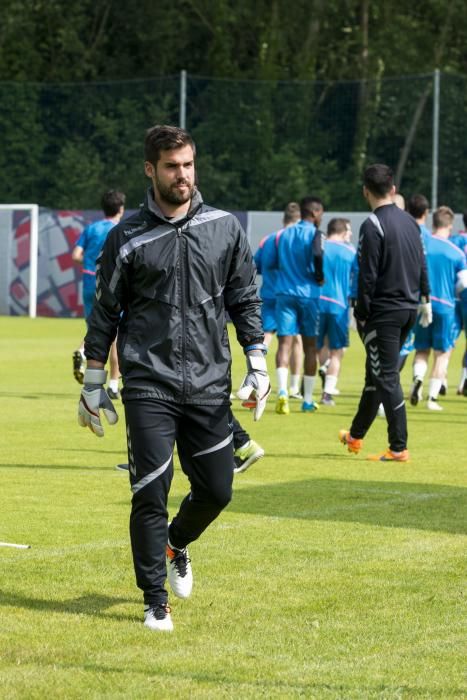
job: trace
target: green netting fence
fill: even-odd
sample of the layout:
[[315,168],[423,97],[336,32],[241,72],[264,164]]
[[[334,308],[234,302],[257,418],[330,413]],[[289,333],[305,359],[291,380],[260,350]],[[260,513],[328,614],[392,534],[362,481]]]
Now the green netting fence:
[[360,190],[362,166],[370,162],[386,162],[393,166],[402,192],[407,195],[420,191],[436,204],[446,203],[458,211],[467,207],[464,184],[467,180],[466,133],[467,113],[467,77],[438,73],[438,92],[436,73],[367,81],[327,82],[248,81],[207,78],[184,73],[155,79],[105,83],[61,84],[0,83],[0,202],[34,202],[54,208],[90,209],[98,207],[101,192],[110,187],[121,187],[127,194],[130,208],[139,204],[146,182],[142,170],[144,129],[156,123],[186,124],[196,140],[198,151],[197,165],[200,187],[206,200],[217,206],[233,209],[264,210],[282,209],[284,203],[310,193],[319,194],[332,210],[357,210],[363,207]]

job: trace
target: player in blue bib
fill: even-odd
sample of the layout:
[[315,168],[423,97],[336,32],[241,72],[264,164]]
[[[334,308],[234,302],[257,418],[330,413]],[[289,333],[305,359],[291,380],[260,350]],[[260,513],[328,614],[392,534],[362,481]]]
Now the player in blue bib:
[[313,391],[317,366],[316,349],[316,341],[319,329],[319,302],[320,288],[323,283],[323,253],[322,242],[323,236],[318,227],[323,214],[323,206],[321,200],[315,197],[305,197],[300,201],[301,221],[284,230],[280,237],[275,251],[276,257],[274,267],[278,268],[276,309],[277,317],[277,333],[279,344],[276,360],[276,368],[278,384],[278,398],[276,406],[276,413],[289,414],[287,386],[289,361],[293,338],[297,334],[301,335],[305,354],[302,411],[309,413],[315,412],[319,406],[313,400]]
[[321,404],[334,406],[333,396],[335,392],[344,350],[349,344],[349,299],[351,295],[351,283],[352,271],[355,271],[356,251],[352,244],[347,243],[347,219],[333,218],[328,224],[325,244],[324,267],[324,277],[325,281],[320,293],[320,306],[318,350],[321,350],[326,343],[329,349],[330,360],[326,373]]
[[[285,229],[294,224],[300,219],[300,206],[295,202],[290,202],[285,208],[283,218],[283,228],[278,231],[268,235],[262,239],[256,252],[254,258],[258,273],[262,275],[262,284],[260,292],[262,303],[261,307],[263,326],[265,332],[264,341],[268,347],[277,329],[276,310],[276,292],[278,271],[275,266],[276,250],[281,235]],[[295,335],[293,340],[290,358],[290,373],[289,396],[293,398],[302,398],[300,391],[301,370],[303,363],[303,349],[300,335]]]
[[456,340],[456,296],[459,283],[464,283],[467,272],[466,258],[463,252],[449,240],[454,220],[454,214],[449,207],[441,206],[433,214],[434,233],[426,242],[426,255],[431,291],[431,297],[433,312],[433,322],[424,329],[417,323],[415,337],[414,381],[409,399],[414,406],[418,403],[419,395],[427,368],[430,349],[434,350],[434,360],[429,385],[429,393],[427,406],[429,410],[442,410],[442,406],[437,401],[443,380],[446,374],[450,356]]

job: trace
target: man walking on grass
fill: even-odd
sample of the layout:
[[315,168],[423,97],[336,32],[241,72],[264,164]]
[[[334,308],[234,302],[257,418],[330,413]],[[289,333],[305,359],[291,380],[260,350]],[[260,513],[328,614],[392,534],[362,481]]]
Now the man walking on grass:
[[361,450],[364,438],[377,415],[379,403],[383,404],[388,425],[389,448],[380,454],[369,456],[370,460],[407,462],[409,458],[407,447],[407,422],[405,404],[399,378],[399,352],[408,333],[414,324],[419,307],[421,326],[428,326],[432,318],[426,262],[419,227],[411,216],[397,207],[392,200],[395,190],[392,171],[387,165],[377,164],[365,168],[363,194],[373,212],[360,227],[358,251],[359,268],[357,301],[354,310],[358,331],[364,345],[366,354],[366,367],[365,384],[358,409],[349,430],[341,430],[338,437],[350,452],[357,453]]
[[[145,143],[145,172],[151,183],[140,211],[113,229],[105,243],[99,263],[96,298],[85,340],[87,364],[79,407],[79,422],[101,436],[100,408],[112,424],[118,417],[103,387],[106,379],[105,362],[118,328],[118,351],[124,387],[122,392],[127,428],[130,485],[133,495],[130,522],[131,543],[137,583],[144,596],[144,625],[152,630],[171,631],[173,627],[165,583],[167,575],[174,595],[186,599],[192,592],[192,573],[187,545],[198,538],[231,500],[234,466],[230,415],[231,359],[225,319],[227,310],[246,355],[247,374],[237,395],[254,409],[256,421],[261,416],[270,390],[254,266],[248,240],[237,219],[229,213],[205,205],[195,185],[195,145],[187,131],[172,126],[155,126],[147,131]],[[167,503],[173,472],[173,456],[175,441],[183,471],[190,481],[190,490],[169,525]]]
[[276,406],[276,413],[286,416],[290,413],[287,388],[289,363],[294,336],[301,334],[304,353],[304,384],[302,411],[306,413],[314,413],[318,408],[318,404],[312,400],[317,366],[316,343],[319,327],[319,305],[320,287],[324,284],[323,269],[323,236],[319,228],[324,209],[320,198],[310,196],[303,198],[300,202],[301,219],[295,224],[283,230],[274,251],[275,256],[270,266],[278,268],[276,311],[278,346],[276,357],[276,370],[278,385],[278,396]]

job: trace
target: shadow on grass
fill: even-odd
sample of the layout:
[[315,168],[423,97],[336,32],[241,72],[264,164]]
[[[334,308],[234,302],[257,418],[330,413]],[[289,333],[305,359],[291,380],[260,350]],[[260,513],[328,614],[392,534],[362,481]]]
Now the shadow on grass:
[[53,465],[35,464],[0,464],[0,469],[12,469],[35,470],[55,470],[59,471],[63,470],[98,471],[105,471],[105,472],[114,470],[118,473],[115,469],[118,459],[106,466],[96,466],[91,464],[83,465],[57,464]]
[[7,607],[16,607],[45,612],[88,615],[94,617],[102,617],[106,619],[113,619],[123,621],[134,621],[140,618],[135,615],[121,614],[105,612],[116,605],[134,603],[136,599],[132,598],[115,597],[99,594],[92,594],[84,595],[78,598],[63,601],[35,598],[22,595],[9,591],[2,591],[0,593],[0,606]]
[[4,397],[9,398],[13,398],[29,400],[34,400],[46,398],[73,398],[79,399],[79,393],[65,392],[36,392],[29,394],[23,394],[15,392],[0,391],[0,398]]
[[306,519],[318,521],[351,522],[378,526],[415,529],[460,534],[467,534],[466,503],[467,490],[461,487],[400,482],[386,482],[319,479],[304,480],[236,489],[229,511],[285,518]]
[[84,452],[100,454],[112,454],[121,456],[126,456],[126,451],[125,447],[120,450],[101,449],[100,446],[94,449],[92,448],[68,448],[56,447],[47,448],[52,451],[67,452],[75,452],[84,453]]

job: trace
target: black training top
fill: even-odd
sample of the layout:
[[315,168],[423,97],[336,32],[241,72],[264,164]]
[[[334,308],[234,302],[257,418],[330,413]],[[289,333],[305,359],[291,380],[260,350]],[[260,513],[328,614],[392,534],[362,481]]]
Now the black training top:
[[393,310],[416,309],[422,296],[428,297],[430,292],[425,255],[419,226],[410,215],[393,204],[379,206],[360,226],[358,252],[359,269],[357,302],[355,308],[355,317],[359,320],[365,320],[376,313],[389,312]]
[[117,342],[120,368],[124,382],[123,401],[148,397],[180,403],[213,405],[229,403],[231,355],[226,323],[226,310],[235,326],[238,341],[243,347],[263,341],[260,305],[255,279],[256,273],[248,240],[238,221],[232,214],[205,205],[198,191],[193,197],[190,211],[182,220],[166,219],[154,201],[152,191],[148,191],[145,203],[137,214],[122,221],[109,233],[98,261],[96,299],[89,319],[85,345],[85,357],[105,362],[112,342],[118,330]]

